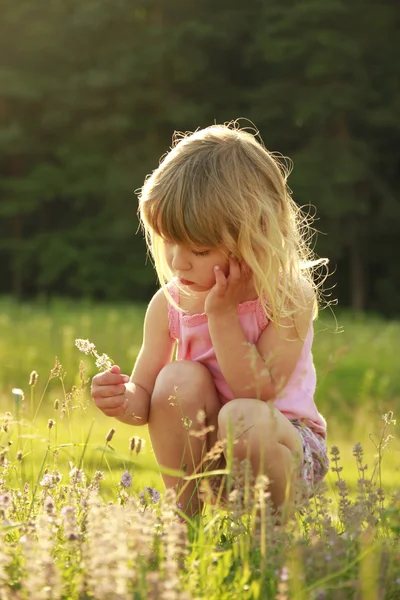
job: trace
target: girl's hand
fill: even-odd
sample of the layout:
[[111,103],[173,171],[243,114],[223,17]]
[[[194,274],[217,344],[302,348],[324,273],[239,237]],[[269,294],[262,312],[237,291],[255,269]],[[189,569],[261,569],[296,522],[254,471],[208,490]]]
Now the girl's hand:
[[108,416],[119,417],[124,415],[128,402],[125,396],[126,389],[125,384],[129,382],[130,378],[126,375],[121,374],[120,368],[114,364],[110,370],[100,373],[93,377],[91,388],[91,395],[97,407]]
[[209,316],[225,315],[228,313],[236,314],[237,310],[237,306],[242,300],[248,287],[251,277],[251,273],[249,267],[244,263],[240,263],[232,254],[229,258],[229,272],[226,277],[221,268],[217,266],[214,269],[216,280],[214,287],[209,292],[205,301],[205,313]]

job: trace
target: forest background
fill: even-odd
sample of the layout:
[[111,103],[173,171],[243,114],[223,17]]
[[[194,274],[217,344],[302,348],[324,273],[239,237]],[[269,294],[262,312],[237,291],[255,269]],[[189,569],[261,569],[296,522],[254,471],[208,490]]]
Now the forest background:
[[64,296],[111,300],[146,301],[157,285],[137,223],[137,190],[170,146],[173,130],[185,131],[243,116],[256,124],[267,148],[292,158],[295,167],[289,181],[295,200],[309,212],[317,211],[316,253],[330,258],[333,274],[329,282],[341,306],[374,311],[388,317],[400,313],[400,246],[396,244],[400,230],[399,175],[400,107],[400,46],[394,42],[400,27],[397,1],[294,0],[202,1],[173,0],[0,0],[0,293],[20,298]]

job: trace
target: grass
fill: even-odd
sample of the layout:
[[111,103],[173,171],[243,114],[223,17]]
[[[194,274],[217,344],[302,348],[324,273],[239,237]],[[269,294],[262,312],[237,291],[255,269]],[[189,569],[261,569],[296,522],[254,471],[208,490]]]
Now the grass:
[[[314,356],[319,378],[316,403],[329,422],[329,446],[335,446],[331,474],[311,502],[302,502],[294,516],[281,526],[271,514],[264,479],[259,479],[242,494],[231,495],[228,510],[210,506],[201,518],[182,521],[173,494],[162,494],[160,500],[145,488],[163,489],[145,427],[129,427],[102,415],[91,404],[86,384],[95,372],[94,360],[79,353],[74,344],[75,338],[88,338],[118,363],[129,374],[140,345],[144,308],[127,305],[103,306],[59,300],[46,304],[17,304],[7,299],[0,300],[0,599],[57,598],[76,600],[131,598],[226,599],[230,598],[317,599],[400,598],[400,472],[400,448],[395,424],[390,423],[390,410],[399,415],[400,375],[396,366],[400,323],[340,313],[339,322],[344,332],[336,332],[334,323],[323,312],[316,326]],[[132,435],[145,441],[139,454],[129,448]],[[36,385],[28,385],[32,370],[40,373]],[[232,476],[241,479],[240,471]]]

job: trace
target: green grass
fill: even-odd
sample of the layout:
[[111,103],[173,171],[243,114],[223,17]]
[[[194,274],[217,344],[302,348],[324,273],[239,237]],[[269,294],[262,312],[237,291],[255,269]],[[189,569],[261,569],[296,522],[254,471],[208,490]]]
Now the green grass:
[[[93,360],[79,352],[74,345],[75,338],[87,338],[94,342],[99,351],[112,357],[125,373],[130,374],[140,347],[145,306],[136,306],[132,304],[104,305],[58,299],[47,303],[17,303],[9,299],[1,299],[0,304],[0,398],[3,406],[13,404],[12,388],[21,388],[26,394],[26,404],[30,403],[29,377],[32,370],[39,372],[39,379],[34,391],[36,404],[40,399],[57,355],[65,371],[65,385],[67,389],[79,384],[79,362],[83,361],[89,378],[96,372]],[[400,334],[400,323],[369,316],[337,313],[337,324],[329,311],[323,311],[315,325],[314,358],[318,376],[316,400],[319,409],[328,421],[329,445],[338,444],[353,474],[351,448],[359,440],[373,460],[374,449],[368,435],[378,436],[381,428],[381,416],[391,410],[395,416],[400,414],[400,370],[397,365]],[[104,417],[99,411],[90,410],[83,417],[79,416],[73,433],[83,440],[94,419],[90,443],[97,446],[112,424],[117,428],[116,444],[121,448],[132,433],[130,428]],[[47,418],[56,418],[62,439],[67,441],[68,433],[54,413],[53,402],[63,393],[57,380],[51,380],[41,407],[41,415]],[[388,459],[396,482],[398,482],[399,444],[395,439]],[[146,437],[147,433],[141,428],[137,428],[138,434]]]
[[[342,332],[337,331],[334,320],[323,312],[316,325],[314,355],[318,376],[317,405],[328,421],[329,446],[339,446],[343,471],[327,475],[327,492],[317,496],[288,526],[278,528],[269,515],[263,500],[250,489],[250,509],[243,513],[233,499],[228,511],[209,506],[204,516],[182,527],[174,516],[173,499],[164,496],[157,507],[139,505],[135,500],[146,485],[162,491],[162,483],[151,448],[146,426],[133,428],[104,416],[91,402],[87,385],[95,371],[94,360],[78,352],[74,345],[75,338],[87,338],[130,374],[139,348],[145,307],[126,304],[112,306],[60,300],[45,304],[19,304],[4,298],[0,305],[0,597],[32,598],[43,597],[78,600],[119,598],[113,587],[118,576],[126,590],[122,598],[162,598],[173,586],[177,598],[240,599],[346,599],[395,598],[400,578],[400,497],[400,448],[396,426],[390,424],[383,437],[394,436],[393,440],[382,439],[383,414],[400,412],[400,380],[396,353],[400,331],[400,323],[342,313],[337,316]],[[352,447],[360,441],[364,449],[363,464],[369,463],[364,477],[371,476],[378,459],[384,457],[376,479],[386,495],[384,512],[376,495],[377,486],[361,485]],[[107,504],[99,506],[90,483],[98,470],[105,474],[99,490]],[[135,435],[147,441],[139,454],[129,451],[129,439]],[[53,488],[45,489],[43,476],[59,471],[63,477]],[[74,483],[69,474],[74,467],[83,469],[87,482]],[[132,487],[127,491],[120,487],[121,475],[127,471],[132,475]],[[59,377],[50,376],[57,355],[63,369]],[[40,374],[35,386],[28,385],[32,370]],[[349,493],[335,485],[338,476],[344,479]],[[43,589],[49,586],[59,591],[45,597]],[[12,508],[5,506],[4,494],[12,496]],[[111,427],[116,431],[111,441],[106,444],[106,437]],[[107,576],[103,591],[95,582]],[[21,388],[25,397],[23,402],[13,388]],[[66,522],[73,512],[77,521]],[[70,539],[70,529],[79,533]],[[48,419],[56,421],[49,430]]]

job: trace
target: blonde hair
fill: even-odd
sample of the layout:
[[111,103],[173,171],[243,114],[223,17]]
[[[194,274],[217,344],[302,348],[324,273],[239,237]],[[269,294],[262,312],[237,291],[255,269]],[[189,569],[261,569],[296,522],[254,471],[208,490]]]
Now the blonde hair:
[[163,238],[195,248],[224,246],[251,268],[254,287],[263,304],[267,317],[277,323],[289,316],[293,318],[300,307],[310,303],[310,289],[315,300],[319,285],[312,274],[316,267],[328,263],[325,259],[316,260],[309,244],[313,234],[310,217],[306,216],[294,201],[287,186],[287,180],[290,170],[276,155],[268,151],[253,134],[239,128],[238,121],[221,125],[214,125],[188,134],[174,133],[172,149],[162,158],[159,167],[146,179],[139,196],[139,215],[161,284],[164,288],[173,276],[166,263],[163,248]]

